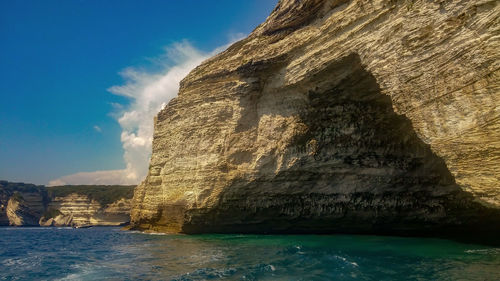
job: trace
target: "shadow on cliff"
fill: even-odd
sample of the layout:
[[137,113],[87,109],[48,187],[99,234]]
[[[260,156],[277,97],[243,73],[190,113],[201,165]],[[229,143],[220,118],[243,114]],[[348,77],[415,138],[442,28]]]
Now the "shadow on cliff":
[[[483,242],[500,243],[497,237],[500,232],[500,210],[488,208],[475,201],[472,195],[464,191],[458,186],[443,160],[434,153],[429,146],[419,139],[409,119],[394,112],[390,97],[382,93],[374,76],[364,68],[358,55],[351,54],[291,86],[271,90],[275,99],[294,100],[298,101],[290,111],[290,104],[277,102],[273,108],[266,108],[261,101],[269,89],[262,88],[252,97],[245,97],[246,101],[241,103],[247,108],[244,130],[255,129],[262,115],[298,116],[307,129],[297,133],[284,152],[276,150],[269,155],[272,160],[257,169],[256,173],[233,181],[221,193],[216,208],[187,210],[182,231],[186,233],[216,232],[227,233],[342,233],[448,237]],[[256,73],[246,73],[250,76]],[[271,76],[265,79],[275,79]]]

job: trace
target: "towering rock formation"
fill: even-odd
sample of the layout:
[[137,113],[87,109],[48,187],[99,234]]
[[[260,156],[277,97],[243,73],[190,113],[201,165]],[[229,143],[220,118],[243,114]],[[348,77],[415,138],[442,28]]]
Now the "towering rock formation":
[[133,228],[169,232],[337,232],[442,235],[473,232],[496,236],[500,227],[500,51],[500,10],[498,1],[464,1],[384,0],[365,1],[329,0],[281,0],[268,19],[245,38],[196,68],[181,82],[179,96],[157,115],[149,175],[135,190],[131,215]]

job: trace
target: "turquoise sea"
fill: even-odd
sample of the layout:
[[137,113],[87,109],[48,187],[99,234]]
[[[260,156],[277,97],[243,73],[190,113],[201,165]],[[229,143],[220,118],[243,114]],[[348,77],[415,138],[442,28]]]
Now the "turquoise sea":
[[2,227],[0,231],[0,280],[236,280],[500,280],[500,249],[481,245],[466,244],[440,239],[342,235],[156,235],[125,231],[118,228],[100,227],[85,229],[59,228],[20,228]]

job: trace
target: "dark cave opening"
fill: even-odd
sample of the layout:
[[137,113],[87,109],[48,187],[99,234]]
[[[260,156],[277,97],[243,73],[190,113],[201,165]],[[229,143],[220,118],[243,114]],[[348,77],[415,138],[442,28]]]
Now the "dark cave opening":
[[[383,94],[374,76],[364,68],[358,55],[352,54],[288,88],[273,93],[279,100],[280,94],[288,99],[295,94],[301,96],[297,100],[305,101],[292,113],[288,104],[281,103],[284,109],[276,108],[271,109],[273,114],[296,114],[307,129],[297,134],[282,155],[286,159],[295,159],[292,165],[275,173],[270,173],[269,165],[250,180],[246,178],[236,179],[220,194],[219,202],[214,208],[188,210],[182,230],[187,233],[211,232],[274,233],[378,233],[382,234],[446,236],[469,229],[471,225],[484,226],[486,221],[498,221],[499,215],[474,202],[471,195],[463,191],[455,182],[444,161],[433,152],[428,144],[419,139],[409,119],[394,112],[390,96]],[[249,111],[259,110],[258,98],[253,97],[247,104]],[[259,115],[254,112],[250,116],[258,119]],[[264,107],[259,112],[267,112]]]

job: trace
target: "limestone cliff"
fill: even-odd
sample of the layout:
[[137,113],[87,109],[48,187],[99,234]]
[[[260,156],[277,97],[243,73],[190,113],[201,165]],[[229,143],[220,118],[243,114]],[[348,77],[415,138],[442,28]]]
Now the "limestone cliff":
[[26,184],[18,183],[14,184],[4,181],[0,181],[0,226],[10,225],[15,226],[34,226],[38,225],[38,221],[44,212],[47,199],[47,195],[43,186],[38,186],[30,184]]
[[443,235],[477,232],[496,237],[500,226],[500,100],[499,96],[500,80],[500,10],[498,1],[464,1],[382,0],[366,1],[328,0],[281,0],[267,20],[245,38],[196,68],[181,82],[179,94],[156,116],[153,149],[148,177],[135,189],[131,218],[133,228],[170,232],[335,232]]
[[41,218],[39,224],[42,226],[79,226],[86,225],[115,226],[122,225],[129,222],[129,216],[131,199],[122,198],[117,201],[103,207],[99,202],[88,197],[88,196],[75,193],[72,193],[64,197],[55,197],[47,206],[48,214]]
[[0,193],[0,226],[9,225],[9,219],[7,215],[7,208],[10,197],[8,194],[1,192]]
[[9,221],[9,225],[16,226],[37,226],[40,218],[44,211],[44,199],[42,194],[34,192],[27,193],[16,193],[9,198],[6,210],[7,216]]

